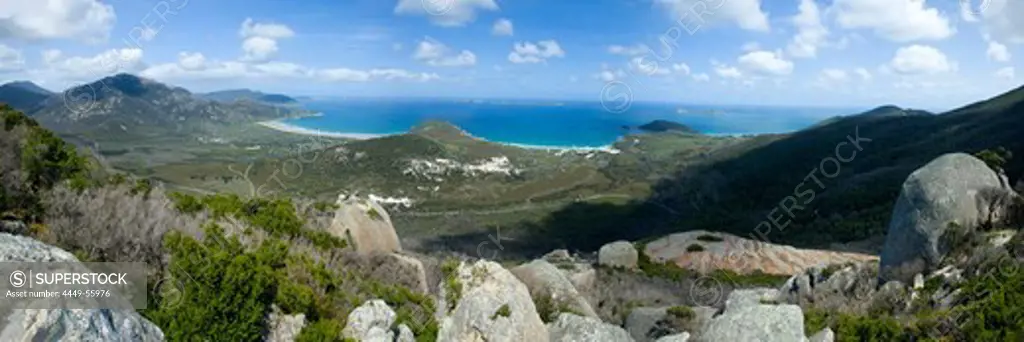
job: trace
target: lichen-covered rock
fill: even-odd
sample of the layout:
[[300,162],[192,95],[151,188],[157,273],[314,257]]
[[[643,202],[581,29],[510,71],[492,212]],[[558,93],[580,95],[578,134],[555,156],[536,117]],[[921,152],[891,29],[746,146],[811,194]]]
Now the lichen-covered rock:
[[627,241],[618,241],[606,244],[599,249],[598,256],[598,263],[603,266],[629,268],[636,268],[639,255],[633,244]]
[[624,327],[634,340],[643,342],[652,341],[651,333],[658,323],[666,317],[668,307],[649,308],[651,307],[641,307],[632,310],[625,320]]
[[813,335],[809,338],[809,342],[835,342],[835,333],[829,328],[827,327],[819,332]]
[[[140,316],[133,310],[79,309],[28,309],[26,310],[9,310],[3,313],[7,318],[0,332],[0,341],[123,341],[164,341],[164,335],[158,327]],[[60,249],[29,238],[0,233],[0,262],[12,261],[27,262],[79,262],[72,254]]]
[[305,314],[289,315],[283,314],[277,306],[273,304],[272,311],[267,320],[268,322],[269,332],[265,339],[265,342],[291,342],[295,340],[306,324]]
[[671,335],[665,336],[658,339],[654,342],[688,342],[690,338],[690,334],[687,332],[682,332],[682,333]]
[[398,335],[395,340],[395,342],[416,342],[415,336],[411,329],[405,324],[400,324],[398,327]]
[[[472,264],[462,263],[451,276],[460,289],[457,294],[443,292],[444,302],[455,301],[455,308],[441,321],[437,342],[467,342],[471,341],[484,342],[510,342],[514,341],[545,342],[549,340],[546,327],[538,314],[527,287],[510,272],[498,264],[487,260],[481,260]],[[446,289],[446,280],[442,280],[441,288]]]
[[613,342],[633,342],[633,340],[626,331],[617,326],[605,323],[599,319],[591,317],[585,317],[567,313],[563,313],[558,316],[557,320],[547,325],[550,342],[588,342],[592,341]]
[[28,230],[27,226],[23,222],[15,220],[0,220],[0,233],[7,233],[15,235],[21,235],[25,234]]
[[394,333],[390,329],[396,318],[396,314],[383,300],[375,299],[366,302],[362,305],[351,312],[348,317],[346,325],[342,332],[342,336],[360,341],[389,342],[393,341],[394,337]]
[[398,252],[402,250],[400,241],[386,210],[376,202],[356,196],[340,195],[337,203],[338,207],[328,232],[337,237],[348,240],[355,250],[361,252]]
[[552,302],[557,307],[564,307],[574,312],[590,317],[599,317],[584,297],[580,294],[572,283],[563,272],[545,260],[535,260],[531,262],[516,267],[510,270],[516,277],[526,285],[535,301],[542,297]]
[[722,314],[714,318],[699,335],[699,341],[738,341],[781,342],[802,341],[806,339],[804,332],[803,312],[799,306],[786,304],[761,304],[761,299],[773,296],[773,290],[764,289],[760,290],[737,290],[732,292],[726,302],[726,306]]
[[964,230],[958,234],[968,234],[976,228],[1001,217],[1007,208],[1000,208],[998,203],[1008,190],[1003,187],[998,176],[983,161],[964,153],[954,153],[941,156],[912,173],[903,183],[901,192],[893,210],[880,260],[880,276],[883,282],[890,280],[898,280],[909,283],[916,273],[929,273],[954,246],[945,243],[943,237],[951,228]]

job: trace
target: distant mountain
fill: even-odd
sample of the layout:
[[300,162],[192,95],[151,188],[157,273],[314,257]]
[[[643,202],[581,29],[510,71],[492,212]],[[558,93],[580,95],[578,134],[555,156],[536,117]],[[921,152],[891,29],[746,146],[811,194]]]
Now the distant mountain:
[[837,121],[849,118],[882,118],[895,117],[918,116],[928,116],[936,114],[924,110],[908,109],[901,108],[893,105],[886,105],[858,114],[843,116],[836,116],[820,121],[811,127],[816,127],[837,122]]
[[18,110],[26,112],[31,112],[37,109],[46,99],[55,94],[31,82],[25,81],[16,81],[0,85],[0,103],[6,103]]
[[674,132],[691,133],[698,134],[701,133],[683,124],[666,120],[656,120],[649,123],[636,127],[640,130],[648,132],[666,132],[670,131]]
[[241,100],[246,100],[262,102],[272,104],[293,104],[299,102],[294,98],[280,94],[269,94],[247,89],[236,89],[234,90],[227,90],[201,94],[200,96],[206,99],[223,102],[233,102]]
[[85,85],[70,89],[62,96],[51,96],[43,103],[42,108],[34,112],[32,116],[45,126],[62,133],[87,133],[102,137],[106,133],[147,135],[178,134],[190,134],[209,130],[221,125],[281,118],[292,115],[294,111],[250,101],[241,101],[225,103],[201,99],[184,89],[170,86],[151,80],[127,74],[119,74]]

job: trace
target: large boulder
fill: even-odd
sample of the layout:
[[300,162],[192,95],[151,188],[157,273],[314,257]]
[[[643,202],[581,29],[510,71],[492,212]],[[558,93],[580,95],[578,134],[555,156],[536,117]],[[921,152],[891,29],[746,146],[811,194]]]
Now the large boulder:
[[[3,312],[7,319],[0,330],[0,341],[160,341],[164,341],[164,335],[159,328],[132,310],[84,309],[26,309]],[[60,249],[29,238],[0,233],[0,262],[79,262],[72,254]]]
[[303,314],[289,315],[283,314],[277,306],[273,304],[271,313],[267,319],[267,323],[269,330],[268,334],[265,339],[265,342],[290,342],[295,341],[299,334],[306,324],[305,315]]
[[386,210],[376,202],[356,196],[341,195],[337,202],[338,208],[328,231],[333,235],[348,241],[357,252],[398,252],[402,250],[398,236]]
[[910,282],[915,274],[931,271],[953,247],[943,239],[946,233],[958,230],[957,234],[968,234],[981,225],[985,225],[1005,214],[998,203],[1004,200],[1009,190],[1003,188],[998,175],[982,161],[968,154],[954,153],[941,156],[912,173],[903,184],[901,192],[893,210],[880,260],[880,277],[882,281],[895,280]]
[[617,326],[605,323],[599,319],[591,317],[585,317],[567,313],[563,313],[558,316],[557,320],[547,325],[550,341],[555,342],[588,342],[592,341],[611,342],[632,342],[634,341],[626,331]]
[[766,304],[767,300],[778,294],[773,290],[734,290],[728,297],[724,311],[718,316],[711,320],[707,327],[700,332],[697,340],[704,341],[740,341],[781,342],[802,341],[806,340],[804,332],[803,312],[799,306],[786,304]]
[[636,268],[639,256],[633,244],[627,241],[616,241],[605,245],[600,248],[598,254],[598,263],[603,266],[626,268]]
[[547,301],[559,308],[565,308],[588,317],[599,317],[588,302],[577,290],[566,274],[545,260],[535,260],[511,269],[512,273],[528,287],[535,303],[541,300]]
[[362,305],[351,312],[348,317],[346,325],[342,332],[342,337],[354,339],[358,341],[375,342],[390,342],[394,340],[394,333],[390,328],[396,319],[397,315],[383,300],[375,299],[366,302]]
[[451,312],[441,320],[437,342],[462,342],[466,341],[509,342],[516,341],[545,342],[549,340],[547,330],[539,315],[530,295],[529,289],[510,272],[496,263],[484,259],[471,264],[463,263],[441,282],[441,307],[447,306],[450,301],[456,303]]
[[671,336],[677,339],[685,338],[689,338],[688,331],[694,331],[703,330],[713,318],[717,312],[715,308],[699,306],[693,307],[679,306],[675,307],[640,307],[632,310],[625,320],[624,327],[634,340],[641,342],[660,341]]

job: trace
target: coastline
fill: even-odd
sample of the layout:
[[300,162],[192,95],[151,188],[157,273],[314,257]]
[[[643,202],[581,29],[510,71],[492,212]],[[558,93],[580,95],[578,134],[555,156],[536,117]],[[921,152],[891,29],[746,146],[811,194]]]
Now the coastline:
[[[405,134],[406,132],[383,134],[361,133],[352,133],[329,131],[325,131],[317,129],[312,129],[291,124],[285,122],[282,119],[257,122],[257,124],[280,132],[313,136],[339,138],[357,140],[364,140],[394,135]],[[587,146],[578,147],[576,146],[556,146],[536,145],[490,141],[482,138],[470,135],[468,132],[463,131],[463,133],[472,138],[477,140],[499,144],[514,147],[533,150],[543,150],[551,152],[564,152],[568,151],[581,152],[605,152],[614,154],[620,152],[614,148],[612,144],[597,147]]]

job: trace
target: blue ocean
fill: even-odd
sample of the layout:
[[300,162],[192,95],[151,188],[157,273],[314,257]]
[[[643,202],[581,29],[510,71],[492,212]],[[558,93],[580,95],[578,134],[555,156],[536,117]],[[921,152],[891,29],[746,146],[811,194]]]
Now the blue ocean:
[[304,128],[339,133],[384,134],[402,133],[423,122],[433,120],[450,122],[473,135],[490,141],[535,146],[568,147],[605,147],[627,132],[623,126],[637,126],[658,119],[669,120],[685,124],[705,134],[732,135],[791,132],[810,126],[828,117],[863,112],[864,108],[817,108],[689,105],[652,103],[635,103],[626,112],[616,113],[605,110],[600,103],[539,101],[535,102],[519,101],[381,100],[325,100],[304,102],[303,106],[307,109],[319,112],[324,115],[287,120],[287,124]]

